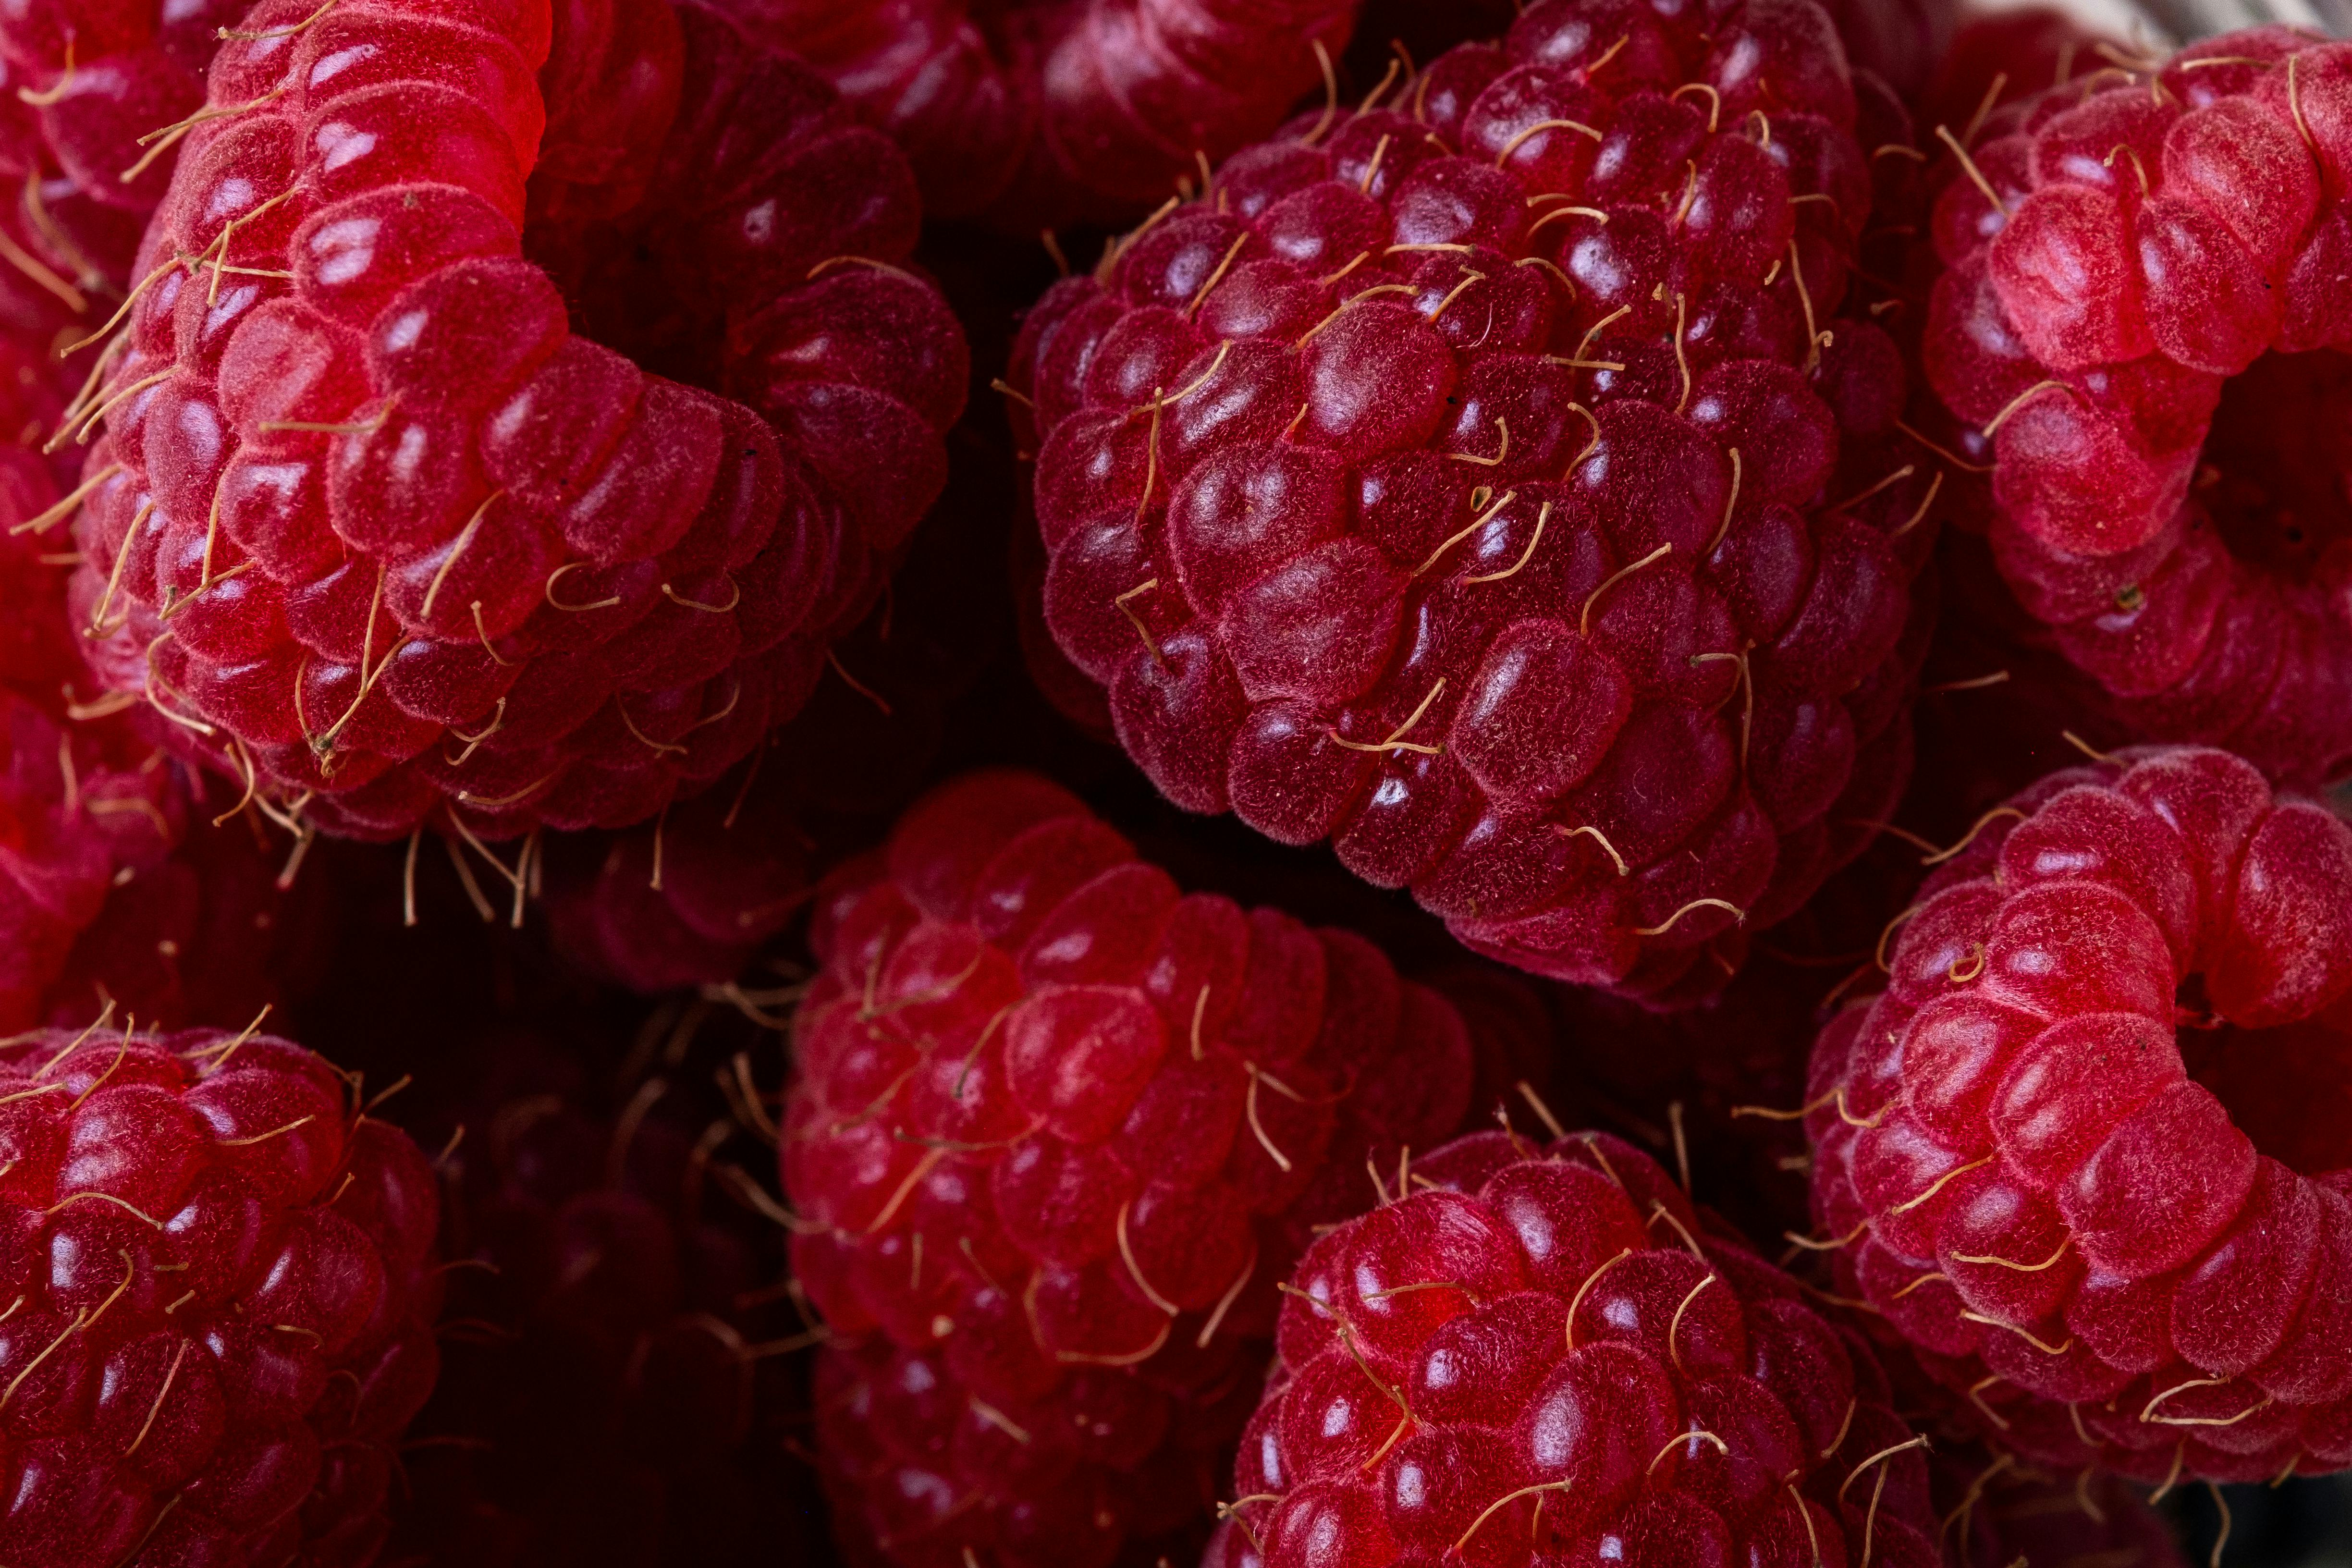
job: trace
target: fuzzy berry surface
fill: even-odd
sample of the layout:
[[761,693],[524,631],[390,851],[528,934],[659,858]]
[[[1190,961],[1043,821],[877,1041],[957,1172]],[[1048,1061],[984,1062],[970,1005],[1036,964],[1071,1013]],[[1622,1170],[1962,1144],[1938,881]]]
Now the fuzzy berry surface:
[[364,1564],[382,1543],[397,1438],[432,1388],[439,1362],[432,1328],[441,1282],[432,1260],[438,1207],[431,1170],[406,1135],[359,1111],[346,1079],[317,1057],[278,1037],[205,1030],[158,1036],[95,1029],[32,1031],[0,1046],[7,1171],[0,1192],[12,1237],[0,1286],[12,1303],[0,1331],[0,1433],[8,1477],[0,1545],[9,1563],[50,1568],[184,1563]]
[[1532,5],[1501,43],[1462,46],[1358,111],[1309,114],[1222,166],[1207,194],[1123,238],[1095,274],[1058,285],[1029,317],[1013,370],[1038,438],[1034,500],[1048,561],[1042,610],[1063,653],[1106,691],[1118,740],[1166,795],[1193,812],[1228,811],[1286,844],[1328,839],[1360,877],[1413,893],[1472,948],[1552,976],[1645,993],[1738,965],[1748,931],[1781,920],[1885,818],[1909,769],[1905,697],[1926,630],[1912,607],[1936,478],[1902,429],[1906,379],[1894,342],[1867,320],[1837,315],[1871,209],[1872,169],[1855,138],[1857,93],[1829,19],[1808,0],[1770,0],[1670,17],[1581,0]]
[[1995,1447],[2057,1468],[2100,1463],[2138,1479],[2263,1480],[2352,1465],[2352,828],[2318,805],[2279,795],[2243,760],[2209,748],[2152,748],[2055,774],[1985,817],[1966,850],[1937,871],[1901,922],[1885,992],[1840,1014],[1820,1035],[1809,1085],[1814,1219],[1842,1292],[1869,1303],[1873,1322],[1916,1354],[1951,1413]]
[[1932,224],[1936,277],[1923,345],[1925,374],[1964,429],[1959,441],[1989,470],[1999,510],[1990,535],[2011,584],[2071,660],[2105,688],[2142,737],[2228,746],[2275,776],[2308,786],[2352,768],[2352,510],[2344,496],[2352,454],[2342,435],[2352,397],[2352,301],[2341,283],[2352,258],[2352,48],[2274,26],[2206,39],[2172,57],[2087,74],[1990,114],[1961,165],[1948,155]]
[[[641,142],[604,167],[575,156],[588,132],[560,113],[606,100],[561,69],[545,93],[535,71],[598,54],[531,0],[454,13],[389,0],[330,10],[268,0],[214,59],[206,104],[142,246],[132,300],[96,396],[110,402],[82,482],[74,615],[99,632],[92,663],[108,686],[148,699],[158,728],[299,827],[383,839],[429,826],[486,838],[642,820],[719,774],[806,700],[832,635],[859,616],[945,471],[940,437],[964,394],[962,339],[934,289],[905,269],[918,212],[904,159],[802,67],[748,44],[708,10],[614,7],[606,45],[666,26],[672,90],[612,99]],[[595,280],[625,250],[642,308],[617,314]],[[567,152],[538,179],[542,145]],[[577,294],[577,331],[555,273]]]
[[1301,1260],[1280,1311],[1278,1363],[1242,1442],[1228,1514],[1204,1561],[1213,1568],[1371,1567],[1442,1559],[1506,1568],[1549,1563],[1632,1563],[1653,1568],[1722,1563],[1931,1565],[1941,1562],[1924,1447],[1890,1407],[1886,1378],[1861,1336],[1817,1314],[1792,1280],[1706,1220],[1654,1160],[1611,1135],[1580,1131],[1542,1146],[1501,1131],[1462,1138],[1413,1162],[1406,1192],[1321,1237]]
[[1129,0],[1023,0],[975,5],[969,0],[914,0],[885,6],[843,6],[816,0],[726,0],[723,8],[751,34],[801,54],[908,151],[929,211],[944,217],[975,216],[1028,237],[1043,226],[1131,221],[1196,169],[1196,153],[1217,159],[1272,132],[1295,101],[1319,84],[1318,47],[1328,60],[1345,49],[1358,6],[1348,0],[1183,0],[1149,5]]
[[858,1562],[1107,1566],[1123,1549],[1196,1552],[1228,1448],[1249,1411],[1282,1280],[1319,1225],[1361,1210],[1404,1155],[1454,1133],[1470,1106],[1471,1044],[1459,1016],[1433,992],[1405,982],[1365,940],[1177,887],[1066,792],[1031,774],[984,772],[950,784],[914,806],[880,855],[835,873],[819,903],[811,937],[823,967],[796,1015],[796,1063],[783,1114],[782,1176],[797,1220],[793,1270],[831,1331],[817,1370],[820,1451],[843,1547]]

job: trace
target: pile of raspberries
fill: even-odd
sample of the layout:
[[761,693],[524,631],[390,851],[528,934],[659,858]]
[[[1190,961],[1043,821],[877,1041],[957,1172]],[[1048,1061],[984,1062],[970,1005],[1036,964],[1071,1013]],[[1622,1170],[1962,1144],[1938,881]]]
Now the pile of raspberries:
[[11,0],[0,5],[0,1568],[2302,1568],[2352,1531],[2352,42],[2280,24],[2176,39],[2184,12],[2000,10],[1939,0]]

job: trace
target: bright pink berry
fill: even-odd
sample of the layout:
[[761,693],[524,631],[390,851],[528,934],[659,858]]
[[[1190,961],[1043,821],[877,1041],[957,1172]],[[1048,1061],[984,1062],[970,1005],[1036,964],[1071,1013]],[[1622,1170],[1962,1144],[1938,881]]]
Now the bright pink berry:
[[726,0],[721,7],[751,35],[802,55],[908,151],[929,209],[940,216],[985,216],[992,224],[1029,237],[1042,226],[1127,221],[1160,200],[1205,157],[1220,158],[1272,131],[1293,103],[1322,81],[1316,49],[1333,58],[1346,47],[1357,5],[1348,0],[1024,0],[976,6],[968,0],[919,0],[888,5],[845,6],[821,0]]
[[320,1058],[282,1038],[205,1030],[158,1036],[95,1029],[22,1034],[0,1047],[8,1157],[0,1192],[12,1237],[0,1289],[11,1300],[0,1332],[0,1416],[11,1477],[0,1517],[0,1554],[26,1568],[187,1563],[364,1564],[381,1545],[399,1434],[434,1385],[439,1275],[432,1261],[438,1206],[432,1170],[404,1133],[358,1112],[349,1082]]
[[2143,735],[2226,745],[2276,776],[2315,784],[2352,766],[2352,519],[2343,493],[2352,458],[2342,431],[2352,405],[2352,309],[2340,280],[2352,251],[2352,213],[2340,194],[2352,147],[2352,48],[2276,26],[2206,39],[2147,71],[2104,71],[1996,111],[1934,209],[1935,283],[1924,347],[1926,374],[1966,431],[1963,444],[1993,469],[1994,544],[2010,582],[2069,658],[2105,687]]
[[982,773],[942,787],[904,816],[885,850],[829,880],[811,932],[823,969],[801,1006],[781,1158],[786,1193],[803,1221],[793,1242],[794,1270],[833,1331],[819,1367],[820,1447],[845,1543],[910,1568],[982,1562],[1106,1568],[1127,1544],[1169,1550],[1207,1514],[1225,1451],[1247,1413],[1254,1362],[1275,1326],[1277,1286],[1319,1225],[1359,1211],[1406,1157],[1454,1133],[1470,1107],[1472,1045],[1456,1012],[1359,938],[1209,895],[1187,895],[1060,788],[1024,773]]
[[1452,1561],[1508,1568],[1566,1561],[1683,1568],[1727,1563],[1930,1565],[1939,1562],[1924,1447],[1890,1407],[1885,1376],[1861,1337],[1818,1316],[1789,1279],[1701,1215],[1654,1160],[1607,1133],[1573,1133],[1542,1148],[1505,1132],[1462,1138],[1416,1161],[1406,1192],[1319,1238],[1300,1261],[1281,1310],[1276,1371],[1243,1437],[1228,1519],[1206,1553],[1210,1568],[1384,1568],[1392,1563]]
[[[674,15],[682,85],[643,201],[601,226],[572,163],[524,246],[521,229],[547,104],[532,74],[551,47],[546,0],[520,0],[460,22],[397,0],[333,7],[266,0],[213,64],[209,119],[187,133],[174,183],[148,235],[81,521],[74,614],[105,633],[92,661],[109,685],[150,698],[176,744],[310,823],[362,837],[403,837],[425,823],[484,837],[643,820],[715,777],[803,702],[833,634],[860,616],[945,472],[940,434],[961,405],[962,339],[933,287],[901,268],[918,227],[912,178],[887,139],[854,124],[823,82],[690,4]],[[554,267],[590,327],[652,364],[573,332]]]
[[1887,991],[1839,1015],[1821,1034],[1809,1088],[1814,1211],[1843,1293],[1863,1299],[1947,1390],[1947,1405],[1997,1447],[2065,1468],[2096,1461],[2147,1481],[2180,1475],[2245,1480],[2352,1465],[2352,1133],[2342,1110],[2352,1089],[2352,829],[2320,806],[2278,795],[2245,762],[2216,750],[2158,747],[2053,775],[1983,821],[1968,848],[1931,878],[1892,945]]
[[1209,194],[1122,239],[1097,275],[1059,285],[1029,317],[1013,373],[1034,396],[1045,618],[1068,658],[1105,688],[1121,743],[1171,800],[1297,844],[1327,837],[1359,876],[1413,892],[1471,947],[1548,974],[1646,993],[1738,962],[1749,929],[1782,919],[1884,819],[1909,766],[1903,699],[1926,627],[1905,639],[1933,480],[1902,428],[1905,377],[1894,343],[1867,321],[1834,316],[1872,198],[1852,85],[1830,23],[1808,0],[1761,0],[1708,19],[1625,15],[1591,0],[1531,6],[1501,46],[1465,45],[1360,112],[1309,116],[1224,164]]

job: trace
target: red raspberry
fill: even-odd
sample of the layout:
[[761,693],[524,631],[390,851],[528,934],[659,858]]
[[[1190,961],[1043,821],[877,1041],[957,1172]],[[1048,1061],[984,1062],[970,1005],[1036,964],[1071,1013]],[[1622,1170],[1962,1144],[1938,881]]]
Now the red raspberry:
[[1744,951],[1744,929],[1784,918],[1885,817],[1908,767],[1903,697],[1918,647],[1904,640],[1932,482],[1900,430],[1905,379],[1892,342],[1866,321],[1834,319],[1872,190],[1842,54],[1826,17],[1807,0],[1758,0],[1709,19],[1622,14],[1596,0],[1532,6],[1501,46],[1464,46],[1397,88],[1392,107],[1312,116],[1226,163],[1209,195],[1122,240],[1097,276],[1059,285],[1029,318],[1013,375],[1034,394],[1037,514],[1049,555],[1045,613],[1064,652],[1108,692],[1120,741],[1167,795],[1190,810],[1227,810],[1285,843],[1328,837],[1358,875],[1414,893],[1475,949],[1559,977],[1650,992]]
[[787,1194],[804,1218],[793,1241],[794,1270],[832,1329],[818,1371],[821,1450],[846,1549],[905,1565],[1043,1563],[1105,1568],[1127,1543],[1174,1552],[1213,1500],[1214,1473],[1248,1410],[1252,1360],[1274,1327],[1276,1286],[1319,1224],[1359,1211],[1405,1155],[1454,1133],[1469,1107],[1472,1047],[1457,1014],[1358,937],[1177,888],[1072,797],[1033,774],[983,772],[935,791],[903,818],[884,854],[837,873],[818,903],[811,940],[823,966],[798,1014],[782,1160]]
[[[803,1327],[785,1289],[782,1230],[743,1201],[726,1141],[739,1130],[709,1079],[708,1049],[667,1052],[657,1075],[634,1082],[621,1063],[629,1039],[603,1017],[568,1015],[547,1035],[542,1013],[528,1033],[506,1026],[468,1041],[426,1081],[466,1086],[426,1120],[436,1142],[466,1130],[441,1167],[448,1185],[444,1250],[472,1264],[452,1266],[446,1365],[406,1462],[414,1494],[388,1557],[443,1566],[695,1563],[706,1568],[811,1560],[805,1516],[814,1510],[814,1476],[783,1447],[794,1428],[806,1432],[805,1359],[782,1356]],[[674,1005],[644,1020],[676,1047],[693,1031]]]
[[2352,829],[2317,805],[2277,796],[2248,763],[2215,750],[2158,747],[2053,775],[1986,819],[1967,849],[1931,878],[1893,945],[1887,992],[1839,1016],[1821,1034],[1809,1088],[1814,1211],[1844,1293],[1865,1300],[1994,1446],[2065,1468],[2097,1461],[2140,1479],[2252,1479],[2352,1464],[2352,1143],[2340,1107],[2352,1089]]
[[21,232],[15,268],[64,303],[89,331],[131,280],[131,266],[142,228],[166,192],[182,148],[179,135],[147,137],[158,128],[175,125],[205,104],[205,72],[219,43],[218,29],[236,26],[248,0],[203,0],[158,5],[154,0],[28,0],[0,15],[0,54],[14,90],[0,112],[13,153],[10,188],[19,194],[8,228]]
[[[614,226],[557,225],[546,238],[567,278],[625,255],[665,366],[725,386],[740,403],[663,377],[569,330],[563,296],[523,250],[519,228],[544,105],[530,73],[550,47],[545,0],[463,25],[392,0],[331,8],[267,0],[212,68],[213,118],[195,127],[149,237],[81,523],[75,613],[110,633],[93,658],[110,686],[150,697],[180,744],[301,823],[381,839],[430,825],[482,837],[641,820],[717,775],[804,700],[832,634],[860,614],[944,472],[940,436],[964,395],[961,341],[934,289],[901,269],[918,219],[904,161],[803,68],[747,44],[706,10],[681,7],[682,95],[646,198]],[[605,296],[585,277],[582,310],[609,338]]]
[[733,778],[670,811],[656,824],[608,837],[574,837],[555,844],[544,893],[553,940],[568,963],[644,994],[731,981],[759,949],[806,907],[811,894],[806,849],[792,803],[760,788],[764,774],[738,783]]
[[2352,512],[2342,494],[2352,455],[2340,432],[2352,405],[2352,300],[2338,284],[2352,248],[2352,210],[2342,198],[2352,142],[2352,48],[2274,26],[2209,39],[2142,71],[2105,70],[1995,113],[1937,205],[1932,229],[1939,261],[1924,347],[1927,374],[1988,465],[2001,511],[1991,534],[2009,580],[2069,658],[2109,690],[2142,735],[2227,745],[2275,776],[2309,784],[2352,766]]
[[161,862],[185,826],[184,803],[165,768],[144,772],[105,765],[94,742],[78,737],[75,744],[30,702],[0,691],[0,721],[5,721],[5,774],[0,774],[0,1031],[14,1031],[46,1018],[60,988],[71,994],[66,1011],[93,1016],[72,1005],[89,999],[79,986],[61,984],[78,938],[101,917],[119,869]]
[[406,1135],[345,1105],[348,1082],[323,1060],[283,1039],[207,1030],[157,1037],[53,1030],[17,1037],[0,1048],[7,1114],[8,1295],[0,1353],[12,1479],[0,1521],[0,1554],[26,1568],[111,1563],[365,1563],[385,1536],[384,1502],[399,1434],[432,1388],[438,1359],[431,1325],[441,1285],[431,1258],[438,1213],[431,1172]]
[[306,921],[287,906],[255,834],[244,821],[215,826],[205,820],[227,802],[205,803],[176,769],[119,723],[84,725],[64,731],[27,701],[0,690],[0,1033],[40,1022],[79,1025],[112,1007],[114,1016],[152,1027],[250,1017],[275,999],[301,953]]
[[1204,1560],[1210,1568],[1354,1568],[1442,1559],[1517,1568],[1534,1563],[1937,1564],[1924,1445],[1888,1407],[1885,1379],[1863,1340],[1807,1307],[1793,1281],[1707,1224],[1652,1159],[1606,1133],[1577,1132],[1543,1148],[1502,1132],[1462,1138],[1416,1163],[1412,1189],[1321,1237],[1301,1260],[1280,1313],[1278,1367],[1243,1439],[1229,1517]]
[[724,7],[752,36],[803,55],[904,146],[919,178],[927,208],[940,216],[985,216],[992,224],[1033,237],[1040,226],[1130,220],[1197,173],[1199,158],[1219,158],[1271,132],[1292,103],[1320,81],[1318,48],[1327,61],[1345,47],[1357,5],[1350,0],[1025,0],[975,5],[968,0],[918,0],[887,5],[845,6],[824,0],[728,0]]

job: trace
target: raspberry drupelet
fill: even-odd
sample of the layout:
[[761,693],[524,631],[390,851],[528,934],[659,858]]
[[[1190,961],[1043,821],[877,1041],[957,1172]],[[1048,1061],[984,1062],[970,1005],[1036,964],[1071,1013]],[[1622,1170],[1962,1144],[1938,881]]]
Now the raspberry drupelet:
[[2323,783],[2352,765],[2352,514],[2343,490],[2352,457],[2342,434],[2352,396],[2352,300],[2341,282],[2352,248],[2352,48],[2273,26],[2203,40],[2168,60],[2106,68],[1992,112],[1970,149],[1947,154],[1932,228],[1937,276],[1923,346],[1926,374],[1964,430],[1962,448],[1988,468],[2000,509],[1990,535],[2016,594],[2144,737],[2223,745],[2289,783]]
[[1924,1445],[1891,1409],[1885,1377],[1863,1339],[1814,1312],[1794,1282],[1710,1222],[1650,1157],[1606,1133],[1573,1132],[1546,1146],[1490,1131],[1461,1139],[1413,1162],[1406,1192],[1319,1238],[1297,1266],[1280,1311],[1278,1364],[1242,1442],[1227,1517],[1204,1560],[1209,1568],[1365,1568],[1445,1561],[1512,1568],[1536,1563],[1621,1562],[1655,1568],[1730,1563],[1929,1568],[1940,1561]]
[[1400,979],[1365,940],[1177,888],[1061,789],[1028,773],[982,773],[948,784],[910,809],[882,854],[836,872],[816,907],[811,940],[823,967],[799,1010],[781,1155],[785,1190],[799,1216],[793,1268],[831,1331],[817,1371],[820,1444],[838,1533],[854,1560],[921,1568],[1107,1568],[1125,1549],[1196,1552],[1229,1448],[1248,1412],[1281,1281],[1318,1226],[1359,1212],[1399,1175],[1401,1161],[1455,1133],[1470,1106],[1473,1048],[1460,1016],[1433,992]]
[[432,1326],[442,1282],[432,1258],[438,1210],[432,1173],[407,1136],[347,1103],[351,1084],[319,1058],[281,1038],[210,1030],[156,1036],[98,1029],[21,1034],[0,1047],[7,1153],[6,1323],[0,1325],[0,1416],[9,1482],[0,1514],[0,1554],[25,1568],[223,1563],[365,1564],[382,1543],[397,1437],[432,1388],[438,1363]]
[[1531,5],[1501,44],[1459,47],[1351,113],[1331,107],[1226,163],[1203,197],[1150,222],[1031,313],[1013,369],[1038,437],[1034,507],[1048,555],[1043,613],[1064,653],[1102,687],[1121,743],[1171,800],[1297,844],[1328,837],[1357,875],[1412,890],[1471,947],[1547,974],[1644,993],[1736,967],[1749,931],[1784,918],[1884,820],[1909,768],[1905,699],[1926,631],[1911,605],[1939,476],[1904,430],[1905,375],[1893,342],[1867,320],[1836,316],[1872,201],[1853,84],[1830,22],[1809,0],[1769,0],[1669,17],[1602,0]]
[[1949,1409],[1995,1447],[2058,1468],[2101,1463],[2143,1481],[2263,1479],[2352,1465],[2352,1140],[2342,1108],[2352,1087],[2352,829],[2318,805],[2280,795],[2246,762],[2216,750],[2154,747],[2054,774],[1985,817],[1965,849],[1931,878],[1889,943],[1887,990],[1825,1026],[1814,1052],[1809,1106],[1814,1216],[1841,1288],[1918,1357]]
[[585,289],[581,309],[598,333],[625,340],[647,318],[670,379],[570,329],[564,295],[522,245],[527,189],[550,109],[532,73],[551,47],[547,0],[446,7],[384,0],[318,7],[266,0],[214,59],[207,103],[146,238],[103,397],[110,404],[82,484],[74,613],[100,637],[91,659],[108,685],[148,698],[160,728],[296,826],[383,839],[432,827],[485,839],[642,820],[719,774],[805,700],[834,633],[860,616],[945,472],[940,435],[964,396],[962,339],[933,287],[902,268],[919,218],[910,174],[887,138],[855,124],[824,83],[692,5],[665,13],[679,85],[643,199],[614,217],[603,199],[627,173],[567,158],[528,194],[560,223],[544,238],[566,279],[628,240],[641,310],[616,327]]

